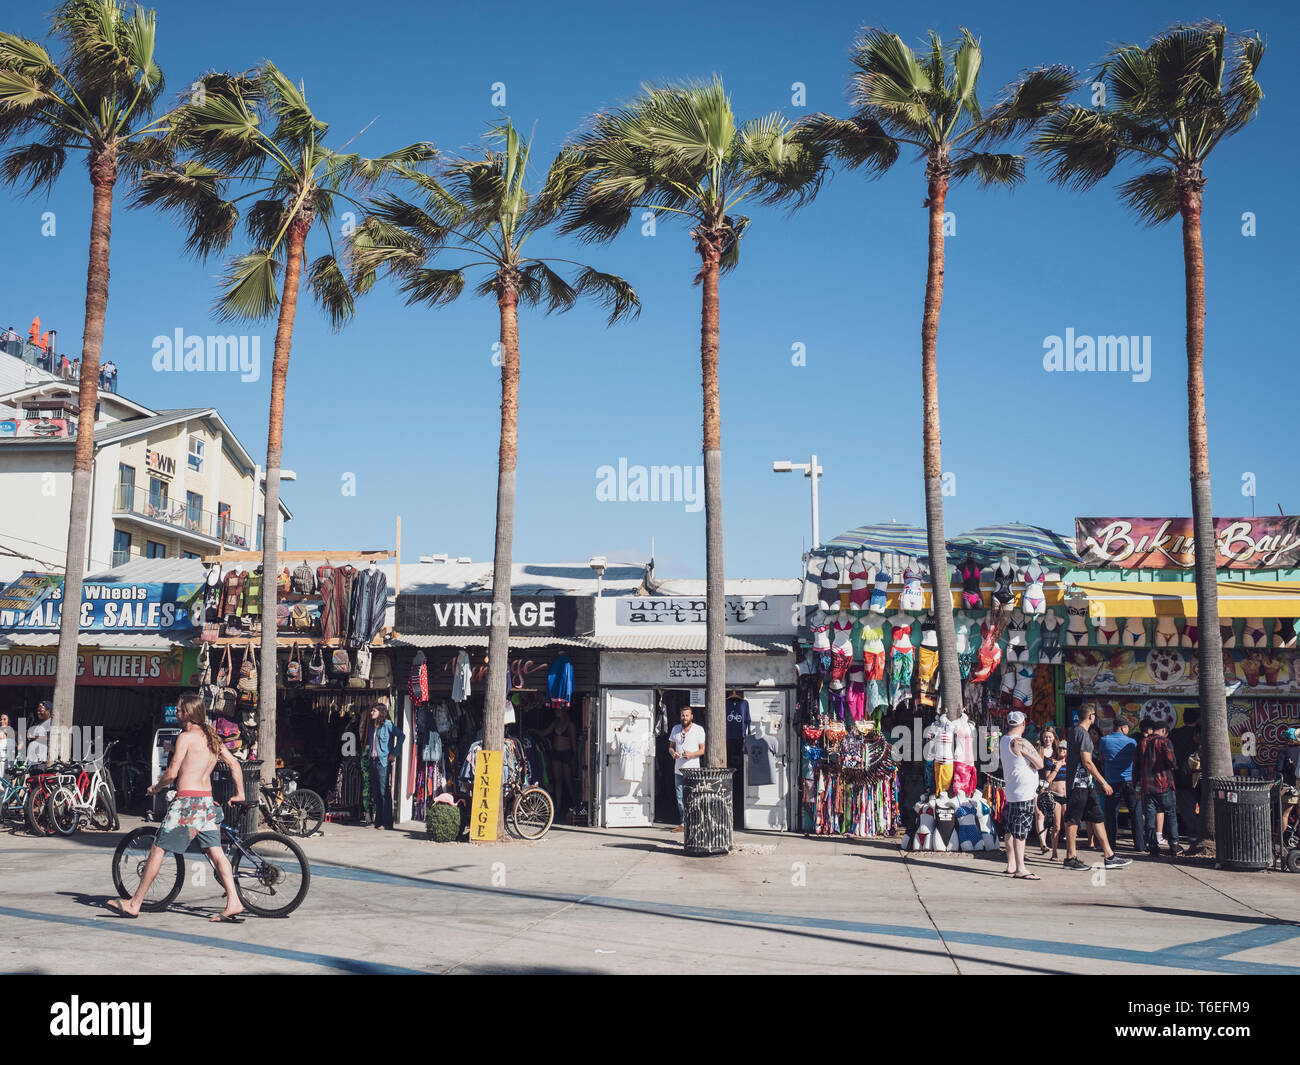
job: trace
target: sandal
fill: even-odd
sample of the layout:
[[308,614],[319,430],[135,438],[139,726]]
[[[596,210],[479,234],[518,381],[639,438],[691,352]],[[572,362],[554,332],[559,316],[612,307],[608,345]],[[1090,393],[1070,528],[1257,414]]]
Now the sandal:
[[1015,874],[1013,878],[1016,879],[1025,880],[1040,881],[1041,877],[1033,873],[1027,873],[1023,874]]

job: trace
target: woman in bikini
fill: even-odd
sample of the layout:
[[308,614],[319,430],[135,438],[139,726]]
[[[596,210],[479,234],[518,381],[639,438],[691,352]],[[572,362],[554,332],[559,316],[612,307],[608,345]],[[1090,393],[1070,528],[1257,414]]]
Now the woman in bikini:
[[122,918],[138,918],[142,902],[169,853],[183,854],[196,839],[214,866],[226,893],[226,904],[222,912],[211,917],[210,922],[242,923],[239,914],[244,910],[235,888],[231,866],[221,846],[220,829],[223,819],[221,809],[212,798],[211,773],[219,762],[227,766],[237,789],[230,804],[243,803],[245,798],[242,767],[231,755],[207,720],[202,697],[192,692],[181,695],[177,705],[178,722],[183,730],[176,741],[170,765],[158,782],[147,790],[150,795],[166,791],[175,781],[177,790],[158,831],[137,890],[129,900],[109,899],[105,906]]
[[551,738],[551,773],[554,792],[555,807],[558,812],[568,809],[565,804],[572,786],[572,766],[577,737],[576,729],[565,708],[556,707],[554,720],[538,735]]
[[1066,761],[1066,747],[1049,728],[1044,734],[1039,744],[1045,762],[1041,774],[1048,788],[1040,794],[1051,797],[1046,801],[1051,803],[1051,824],[1047,823],[1046,810],[1040,805],[1040,812],[1044,814],[1044,826],[1050,839],[1050,849],[1040,830],[1040,855],[1051,849],[1050,860],[1057,862],[1064,808],[1067,802]]

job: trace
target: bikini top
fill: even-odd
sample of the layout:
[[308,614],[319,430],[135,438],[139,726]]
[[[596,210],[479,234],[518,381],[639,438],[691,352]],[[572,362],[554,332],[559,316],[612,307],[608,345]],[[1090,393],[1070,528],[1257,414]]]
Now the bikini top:
[[1009,621],[1006,628],[1007,635],[1016,634],[1022,635],[1027,632],[1029,625],[1028,619],[1022,618],[1021,622],[1017,623],[1013,620]]
[[904,648],[911,648],[910,636],[912,627],[909,625],[899,625],[892,628],[892,638],[895,647]]
[[1068,613],[1071,617],[1086,618],[1087,614],[1087,606],[1073,606],[1067,605],[1067,609]]
[[1046,575],[1045,571],[1038,567],[1034,567],[1024,572],[1024,579],[1027,585],[1041,587],[1045,581]]
[[921,622],[921,630],[922,634],[929,632],[937,632],[937,619],[928,614]]
[[848,621],[843,623],[837,620],[832,622],[833,627],[837,633],[847,633],[853,628],[853,622],[851,619]]
[[920,573],[909,566],[905,570],[903,574],[904,587],[904,591],[909,592],[920,592]]
[[1000,566],[992,572],[996,583],[995,592],[1002,593],[1009,593],[1011,590],[1011,583],[1014,578],[1014,570],[1005,570]]
[[981,571],[978,565],[969,555],[962,567],[961,574],[963,582],[963,591],[977,594],[980,590]]
[[877,571],[877,576],[875,582],[875,586],[876,590],[882,593],[886,591],[891,580],[891,576],[882,569]]
[[883,623],[873,626],[871,626],[863,622],[861,626],[861,633],[864,649],[870,649],[874,644],[874,650],[880,650],[883,646]]

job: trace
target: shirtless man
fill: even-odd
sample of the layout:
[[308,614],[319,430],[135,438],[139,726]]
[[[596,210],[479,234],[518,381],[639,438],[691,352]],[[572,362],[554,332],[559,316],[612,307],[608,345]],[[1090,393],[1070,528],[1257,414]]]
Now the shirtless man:
[[220,827],[223,820],[221,810],[212,798],[211,774],[218,762],[224,762],[232,774],[236,789],[231,804],[244,802],[242,767],[231,755],[207,720],[201,696],[188,692],[178,700],[178,719],[183,729],[176,741],[170,765],[159,781],[148,789],[149,795],[163,792],[176,782],[177,792],[159,828],[138,888],[132,897],[124,901],[109,899],[105,906],[121,917],[134,919],[139,916],[141,904],[168,854],[185,852],[196,837],[215,868],[226,893],[226,905],[222,912],[211,917],[210,922],[242,923],[239,914],[244,910],[235,888],[231,866],[221,846]]

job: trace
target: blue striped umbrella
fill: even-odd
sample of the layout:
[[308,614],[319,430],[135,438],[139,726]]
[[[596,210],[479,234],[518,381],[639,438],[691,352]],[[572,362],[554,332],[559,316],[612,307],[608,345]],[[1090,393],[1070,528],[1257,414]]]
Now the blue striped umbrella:
[[1079,559],[1072,538],[1039,526],[1013,522],[984,526],[967,532],[948,541],[948,547],[958,552],[968,551],[981,561],[993,561],[1006,551],[1015,552],[1017,563],[1028,563],[1030,555],[1037,554],[1045,561],[1077,566]]
[[905,523],[888,522],[863,525],[842,533],[826,543],[823,547],[873,551],[884,554],[909,555],[920,558],[928,557],[928,545],[926,529]]

